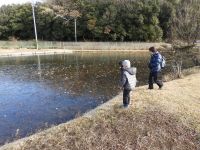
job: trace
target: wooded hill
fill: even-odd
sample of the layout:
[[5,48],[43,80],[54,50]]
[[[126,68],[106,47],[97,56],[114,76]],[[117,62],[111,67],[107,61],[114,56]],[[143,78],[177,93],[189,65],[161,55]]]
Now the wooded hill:
[[[78,41],[150,41],[152,42],[170,39],[173,25],[173,19],[183,6],[191,6],[192,10],[199,16],[198,10],[200,5],[198,0],[128,0],[106,0],[108,1],[100,0],[47,0],[46,3],[38,3],[35,5],[36,21],[39,39],[42,40],[65,41],[74,41],[74,21],[77,20],[77,37]],[[34,34],[32,12],[31,3],[20,5],[16,5],[2,6],[0,9],[0,40],[11,40],[15,39],[20,40],[29,40],[34,39]],[[199,30],[199,18],[197,24]]]

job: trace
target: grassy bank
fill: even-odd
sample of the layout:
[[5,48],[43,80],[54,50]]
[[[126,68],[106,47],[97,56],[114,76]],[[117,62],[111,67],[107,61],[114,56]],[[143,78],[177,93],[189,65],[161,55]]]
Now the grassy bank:
[[149,49],[149,47],[154,46],[162,49],[168,47],[170,47],[170,44],[164,43],[158,43],[138,42],[66,42],[46,41],[39,41],[39,49],[37,50],[35,46],[35,42],[33,41],[0,41],[0,57],[26,56],[37,55],[42,55],[59,54],[77,52],[103,52],[114,51],[112,52],[121,51],[145,51]]
[[[39,41],[38,45],[39,49],[60,49],[79,50],[145,50],[152,46],[160,47],[161,46],[170,46],[170,44],[162,43],[157,43],[139,42],[68,42],[50,41]],[[35,49],[36,47],[35,41],[0,41],[0,49]]]
[[49,129],[34,135],[4,146],[0,148],[2,150],[8,150],[13,149],[17,150],[36,149],[40,150],[43,149],[57,149],[70,149],[74,150],[83,149],[116,149],[120,150],[129,149],[165,149],[188,150],[196,150],[200,149],[200,101],[199,86],[200,80],[200,71],[198,67],[191,73],[196,73],[183,78],[165,83],[163,90],[147,90],[146,86],[137,88],[132,94],[131,99],[131,106],[127,109],[121,108],[122,98],[121,94],[110,101],[83,116],[71,121]]
[[87,52],[85,53],[89,52],[90,54],[98,52],[98,53],[111,52],[147,52],[147,50],[122,50],[124,51],[120,50],[77,50],[61,49],[42,49],[38,50],[34,49],[3,49],[1,50],[0,51],[0,57],[10,57],[27,56],[43,55],[47,55],[64,54],[70,54],[76,52]]

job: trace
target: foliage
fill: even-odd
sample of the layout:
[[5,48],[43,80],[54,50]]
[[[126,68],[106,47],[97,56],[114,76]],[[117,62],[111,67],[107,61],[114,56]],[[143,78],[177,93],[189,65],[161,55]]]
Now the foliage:
[[199,37],[200,39],[200,1],[198,0],[181,0],[180,2],[176,4],[176,9],[173,14],[172,12],[172,17],[170,18],[171,22],[171,30],[170,37],[172,45],[172,48],[174,52],[173,55],[174,59],[174,63],[172,64],[174,71],[178,78],[182,76],[182,62],[184,58],[184,55],[191,56],[194,60],[195,63],[197,59],[198,61],[197,54],[198,53],[194,53],[195,42]]
[[[38,38],[41,40],[70,41],[74,41],[74,20],[76,17],[77,23],[77,36],[79,41],[142,41],[149,42],[161,41],[169,38],[169,31],[171,31],[172,18],[175,13],[176,7],[180,4],[179,0],[174,1],[172,0],[148,0],[132,1],[126,0],[122,1],[118,0],[110,0],[106,1],[102,0],[47,0],[47,3],[37,3],[35,7],[36,18],[36,22],[38,30]],[[34,38],[31,3],[20,5],[12,5],[0,7],[0,40],[16,39],[23,40],[28,40]]]
[[197,39],[200,38],[200,1],[198,0],[181,0],[181,2],[176,6],[176,10],[174,14],[171,18],[172,22],[171,29],[172,30],[171,35],[172,41],[176,43],[174,44],[180,44],[185,46],[194,44]]

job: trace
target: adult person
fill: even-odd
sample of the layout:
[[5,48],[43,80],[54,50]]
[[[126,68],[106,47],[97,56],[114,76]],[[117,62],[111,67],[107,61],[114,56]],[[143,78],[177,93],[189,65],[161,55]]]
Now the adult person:
[[[162,60],[162,56],[157,50],[155,47],[151,47],[150,46],[149,51],[152,53],[149,64],[148,65],[150,71],[149,76],[149,85],[148,89],[153,89],[153,83],[155,82],[159,87],[159,89],[162,89],[163,85],[162,79],[161,66]],[[159,81],[158,78],[161,78]]]

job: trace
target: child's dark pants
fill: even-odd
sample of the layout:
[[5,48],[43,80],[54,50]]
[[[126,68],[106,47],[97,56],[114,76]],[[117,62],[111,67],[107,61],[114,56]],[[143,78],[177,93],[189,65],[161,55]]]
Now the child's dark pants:
[[124,106],[128,106],[130,103],[130,94],[131,90],[124,89],[123,92],[123,104]]
[[153,89],[153,83],[155,82],[159,87],[160,89],[163,85],[162,80],[158,80],[158,78],[162,78],[162,76],[161,72],[150,72],[149,77],[149,89]]

